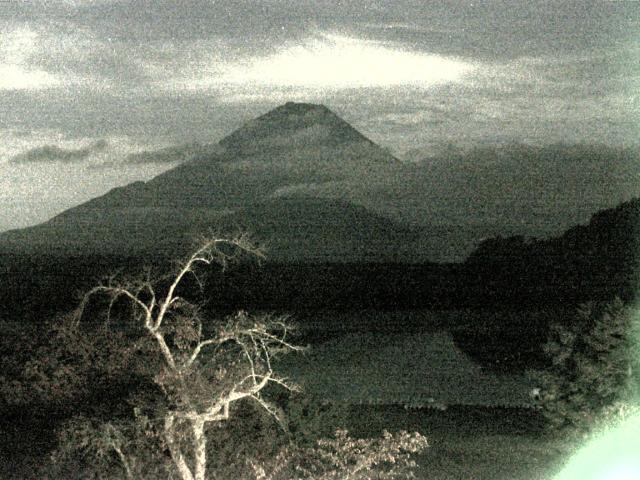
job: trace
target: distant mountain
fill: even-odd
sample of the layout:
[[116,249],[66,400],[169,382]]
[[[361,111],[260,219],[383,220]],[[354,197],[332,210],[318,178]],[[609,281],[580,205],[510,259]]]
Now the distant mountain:
[[287,103],[248,123],[219,142],[217,150],[210,147],[186,162],[146,182],[139,182],[113,190],[105,195],[62,213],[61,217],[108,208],[205,208],[225,209],[245,205],[274,195],[281,195],[301,184],[316,184],[339,181],[380,168],[386,168],[398,164],[398,160],[366,138],[328,109],[321,105]]
[[38,226],[0,234],[0,252],[34,252],[131,254],[158,251],[170,252],[184,249],[189,239],[206,230],[226,231],[250,230],[258,239],[275,246],[270,255],[285,259],[330,260],[383,259],[417,255],[415,243],[421,238],[416,231],[344,201],[296,192],[296,185],[317,185],[370,174],[371,170],[392,168],[399,161],[369,140],[323,105],[287,103],[248,123],[222,140],[216,148],[194,149],[190,160],[146,182],[135,182],[68,210]]
[[436,224],[493,226],[496,232],[505,235],[521,233],[528,236],[543,237],[558,236],[572,226],[587,222],[593,212],[617,205],[640,195],[640,149],[596,144],[568,144],[532,145],[514,143],[501,145],[481,145],[464,150],[448,144],[418,159],[416,152],[411,154],[412,161],[403,175],[402,203],[415,204],[415,217],[429,217],[429,222]]

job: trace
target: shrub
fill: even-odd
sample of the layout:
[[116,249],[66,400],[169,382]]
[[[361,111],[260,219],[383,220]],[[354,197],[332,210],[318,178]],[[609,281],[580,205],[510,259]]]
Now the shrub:
[[349,436],[346,430],[338,429],[332,437],[317,440],[313,446],[300,448],[295,446],[283,449],[268,466],[252,464],[254,480],[390,480],[415,478],[416,463],[413,459],[413,455],[418,454],[428,447],[427,439],[419,433],[400,432],[393,434],[385,431],[381,438],[367,439],[355,439]]
[[570,323],[556,323],[551,326],[548,340],[544,347],[544,354],[547,360],[547,368],[529,373],[540,387],[538,401],[550,430],[562,430],[569,429],[575,432],[589,432],[605,416],[609,416],[618,411],[627,411],[626,405],[632,405],[637,399],[639,381],[638,338],[640,324],[636,310],[617,299],[610,303],[589,303],[581,306]]
[[284,409],[288,432],[295,441],[306,445],[313,444],[318,440],[333,435],[337,429],[346,429],[349,415],[349,406],[329,403],[315,399],[303,394],[293,394],[287,400]]

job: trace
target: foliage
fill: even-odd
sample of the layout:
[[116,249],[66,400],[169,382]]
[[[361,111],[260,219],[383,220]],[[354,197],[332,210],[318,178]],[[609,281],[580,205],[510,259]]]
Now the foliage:
[[54,408],[60,413],[73,411],[80,405],[87,405],[91,397],[97,397],[107,391],[113,396],[119,388],[118,383],[123,381],[130,382],[140,372],[134,368],[136,364],[132,356],[136,350],[130,343],[130,339],[121,331],[108,328],[104,325],[77,325],[72,315],[60,315],[50,322],[40,326],[41,331],[38,335],[43,338],[36,338],[35,327],[31,339],[22,343],[21,353],[28,352],[28,358],[21,362],[19,372],[11,374],[11,380],[5,379],[0,380],[2,398],[8,406],[23,408],[32,408],[29,406],[46,404],[48,409]]
[[320,439],[333,435],[337,428],[345,428],[349,415],[349,405],[338,405],[314,399],[304,394],[293,394],[287,400],[284,409],[287,430],[290,436],[298,443],[304,445],[311,445]]
[[418,433],[401,432],[394,434],[385,431],[381,438],[369,439],[352,439],[346,430],[338,429],[332,438],[318,439],[314,446],[303,448],[290,447],[283,449],[271,463],[270,468],[252,464],[255,480],[286,480],[294,478],[301,480],[384,480],[415,478],[414,471],[417,465],[411,456],[423,451],[428,445],[426,438]]
[[82,416],[74,417],[67,421],[58,432],[58,447],[52,454],[51,478],[69,478],[81,474],[82,478],[160,478],[171,479],[178,478],[166,454],[166,447],[161,436],[149,418],[139,414],[134,420],[118,419],[108,421]]
[[549,339],[543,349],[549,364],[545,370],[529,372],[539,386],[539,404],[550,428],[562,430],[567,428],[576,432],[590,431],[604,417],[610,417],[624,411],[637,400],[640,368],[638,341],[640,325],[635,309],[625,305],[617,299],[610,303],[591,303],[582,305],[570,324],[555,323],[551,328]]

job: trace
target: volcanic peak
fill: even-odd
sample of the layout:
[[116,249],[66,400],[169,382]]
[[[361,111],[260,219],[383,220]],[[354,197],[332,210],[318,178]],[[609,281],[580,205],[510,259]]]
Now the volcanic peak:
[[336,145],[359,142],[371,143],[368,139],[324,105],[305,103],[288,102],[250,121],[220,142],[221,146],[233,151],[239,151],[256,148],[257,144],[281,144],[281,139],[298,137],[304,139],[306,143],[319,143]]

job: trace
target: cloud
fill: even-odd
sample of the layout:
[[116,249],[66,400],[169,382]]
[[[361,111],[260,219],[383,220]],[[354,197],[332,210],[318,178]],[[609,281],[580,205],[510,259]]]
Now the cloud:
[[[639,2],[603,2],[592,8],[580,3],[546,5],[549,11],[533,4],[511,2],[476,5],[443,3],[425,8],[416,0],[401,0],[397,2],[314,0],[259,2],[247,0],[183,0],[178,10],[172,0],[65,1],[36,0],[3,4],[0,28],[0,123],[32,130],[52,129],[72,138],[136,137],[143,149],[195,140],[205,143],[216,139],[255,115],[290,100],[324,103],[340,109],[358,126],[371,126],[367,133],[398,150],[412,148],[431,140],[460,139],[467,143],[483,139],[545,140],[599,138],[636,140],[639,111],[637,50],[627,41]],[[448,115],[420,113],[420,101],[445,102]],[[44,139],[7,154],[11,156],[38,144],[56,144],[55,139]]]
[[56,76],[42,69],[30,64],[30,57],[38,48],[38,33],[26,27],[19,27],[0,33],[0,90],[34,90],[58,85],[60,81]]
[[[257,2],[249,0],[182,0],[178,10],[172,0],[36,0],[3,4],[0,40],[0,89],[41,89],[49,87],[107,89],[134,96],[155,93],[153,86],[162,86],[164,91],[211,90],[226,96],[260,95],[259,89],[287,88],[344,89],[374,86],[429,86],[455,81],[466,74],[471,63],[513,60],[524,56],[539,57],[618,50],[637,28],[632,19],[637,18],[635,2],[608,2],[592,5],[571,2],[545,5],[545,9],[525,1],[474,5],[433,4],[427,9],[418,1],[380,2],[368,0],[340,1],[283,0],[276,2]],[[23,52],[18,60],[4,61],[1,52],[5,45],[22,45],[14,51]],[[608,64],[604,66],[603,79],[611,73]],[[333,36],[316,32],[340,32]]]
[[156,150],[150,150],[132,153],[126,156],[125,163],[134,164],[140,164],[155,163],[159,164],[176,163],[182,163],[198,157],[214,155],[223,151],[222,147],[215,144],[211,144],[203,145],[196,142],[181,145],[168,147]]
[[412,112],[387,113],[381,116],[381,120],[397,125],[403,126],[424,125],[430,125],[441,124],[445,122],[445,113],[432,107]]
[[323,33],[299,43],[283,46],[275,53],[265,56],[258,56],[221,65],[216,63],[215,68],[207,69],[207,74],[198,76],[185,83],[187,88],[202,89],[217,87],[221,84],[245,88],[265,87],[263,88],[284,87],[319,89],[345,89],[369,87],[389,87],[406,86],[429,87],[437,84],[460,81],[476,68],[471,62],[409,50],[398,46],[360,38],[353,38]]
[[68,163],[82,161],[94,154],[103,151],[108,147],[108,143],[104,140],[98,140],[85,147],[74,149],[67,149],[52,145],[46,145],[34,148],[20,154],[14,156],[9,160],[14,163],[57,163],[55,162]]

